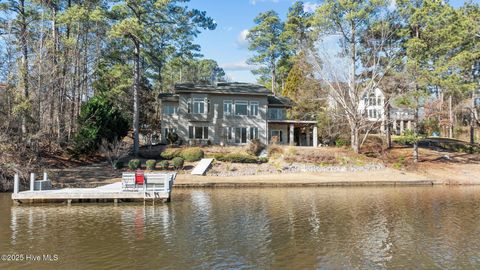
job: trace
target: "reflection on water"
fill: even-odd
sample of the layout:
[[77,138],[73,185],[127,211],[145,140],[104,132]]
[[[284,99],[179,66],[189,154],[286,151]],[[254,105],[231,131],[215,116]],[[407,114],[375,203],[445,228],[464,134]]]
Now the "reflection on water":
[[318,188],[252,189],[215,189],[175,190],[171,204],[127,204],[116,206],[110,204],[12,206],[9,194],[0,194],[0,254],[57,254],[60,259],[55,262],[0,262],[0,269],[52,269],[122,268],[143,269],[223,269],[227,268],[258,269],[436,269],[480,269],[480,187],[405,187],[387,188]]

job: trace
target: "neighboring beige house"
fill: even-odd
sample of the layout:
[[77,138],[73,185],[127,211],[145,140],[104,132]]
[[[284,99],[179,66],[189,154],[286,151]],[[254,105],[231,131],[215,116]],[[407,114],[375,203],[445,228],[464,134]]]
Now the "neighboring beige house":
[[[377,88],[377,89],[368,95],[366,93],[361,100],[359,106],[359,110],[363,112],[369,121],[378,122],[380,126],[380,132],[385,133],[386,116],[385,111],[386,107],[385,98],[384,92]],[[390,113],[390,120],[392,124],[392,132],[398,135],[402,134],[406,129],[412,129],[412,124],[414,120],[414,115],[413,110],[410,109],[398,108],[394,106],[391,106]]]
[[273,95],[269,90],[262,86],[253,84],[231,82],[233,83],[218,83],[214,85],[204,85],[184,84],[176,85],[173,93],[160,94],[162,105],[162,117],[161,124],[162,130],[161,141],[166,142],[169,133],[176,133],[182,141],[191,144],[243,145],[254,139],[258,139],[266,144],[274,142],[281,144],[304,146],[318,146],[316,121],[310,121],[290,120],[286,118],[286,110],[292,106],[291,100]]

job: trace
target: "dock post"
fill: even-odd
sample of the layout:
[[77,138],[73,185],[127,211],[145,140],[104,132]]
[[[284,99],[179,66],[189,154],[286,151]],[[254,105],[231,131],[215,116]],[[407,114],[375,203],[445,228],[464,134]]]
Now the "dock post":
[[31,173],[30,176],[30,191],[34,191],[35,177],[35,173]]
[[19,187],[20,185],[19,180],[19,176],[17,172],[14,177],[14,194],[17,194],[19,191]]

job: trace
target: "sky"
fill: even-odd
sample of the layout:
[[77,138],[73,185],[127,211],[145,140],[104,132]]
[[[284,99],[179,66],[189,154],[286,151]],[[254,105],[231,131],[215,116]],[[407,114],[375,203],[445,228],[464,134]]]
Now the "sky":
[[[254,54],[248,50],[248,44],[245,39],[246,31],[254,26],[253,20],[259,13],[274,9],[284,21],[289,8],[296,0],[191,0],[188,6],[201,10],[206,11],[208,16],[214,19],[217,24],[217,28],[212,31],[204,31],[198,36],[196,42],[202,47],[201,51],[205,58],[212,59],[218,62],[220,66],[224,69],[228,77],[234,81],[255,83],[256,79],[251,72],[251,67],[246,64],[246,60]],[[312,9],[322,1],[304,1],[305,5],[307,9]],[[456,7],[460,6],[466,1],[462,0],[451,0],[449,3]],[[333,40],[331,46],[337,46]],[[473,2],[479,2],[480,0],[476,0]]]

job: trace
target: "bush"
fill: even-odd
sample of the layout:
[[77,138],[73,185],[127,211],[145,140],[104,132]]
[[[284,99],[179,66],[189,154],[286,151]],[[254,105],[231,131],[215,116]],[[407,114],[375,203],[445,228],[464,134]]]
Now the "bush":
[[187,149],[183,149],[180,153],[180,156],[185,160],[190,162],[195,161],[197,161],[203,158],[204,156],[204,151],[199,148],[185,148]]
[[419,136],[415,136],[414,131],[408,129],[404,131],[404,132],[401,136],[394,138],[394,142],[405,145],[412,145],[416,142],[420,141],[421,137]]
[[170,148],[168,149],[167,149],[160,154],[160,156],[164,159],[170,160],[176,157],[179,157],[181,152],[181,149],[177,148]]
[[115,139],[120,140],[127,135],[129,128],[129,123],[120,110],[110,101],[105,97],[99,95],[92,98],[81,107],[81,111],[78,120],[79,129],[74,138],[73,151],[72,151],[74,155],[78,155],[89,154],[97,150],[103,138],[104,139],[111,143]]
[[199,148],[194,147],[196,148],[186,148],[182,149],[178,148],[170,148],[161,153],[161,158],[170,160],[176,157],[181,157],[186,161],[192,162],[193,161],[197,161],[203,158],[204,156],[204,151]]
[[177,170],[182,169],[184,164],[184,159],[181,157],[175,157],[174,159],[173,157],[172,163],[173,167]]
[[283,148],[277,145],[273,144],[274,145],[270,145],[267,152],[268,152],[267,154],[269,157],[282,155],[284,151],[283,152]]
[[218,154],[214,156],[215,159],[219,161],[225,162],[240,163],[263,163],[268,162],[268,158],[257,158],[256,156],[248,154],[240,153],[230,153],[226,154]]
[[167,160],[163,160],[159,162],[158,163],[159,167],[163,170],[168,170],[169,166],[169,162]]
[[130,170],[135,170],[139,168],[141,164],[141,161],[138,159],[133,159],[129,161],[128,166]]
[[342,138],[337,138],[335,141],[335,145],[338,147],[343,147],[348,145],[349,143],[346,139]]
[[264,148],[265,150],[265,145],[258,139],[254,139],[248,144],[247,149],[247,153],[251,154],[252,155],[258,156],[261,152]]
[[167,135],[167,139],[170,145],[171,145],[178,141],[179,137],[177,133],[173,132],[169,132]]
[[147,160],[146,163],[146,169],[149,170],[154,170],[156,165],[156,160]]
[[114,168],[117,169],[122,169],[124,166],[124,162],[121,161],[117,161],[115,164]]

